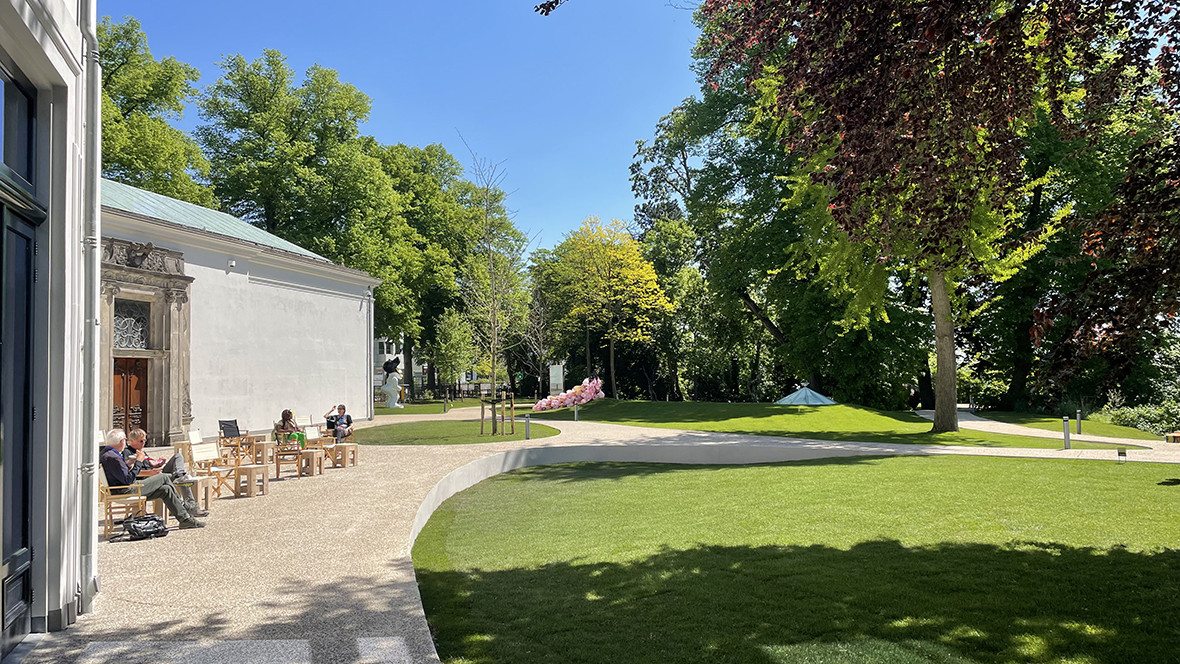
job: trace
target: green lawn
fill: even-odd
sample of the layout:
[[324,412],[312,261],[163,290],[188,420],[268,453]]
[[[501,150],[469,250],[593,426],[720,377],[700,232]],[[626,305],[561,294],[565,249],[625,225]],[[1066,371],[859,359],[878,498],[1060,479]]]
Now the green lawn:
[[[1007,423],[1014,424],[1061,433],[1062,429],[1062,418],[1040,414],[1022,413],[999,411],[981,411],[976,413],[981,417]],[[1082,424],[1083,435],[1089,435],[1155,441],[1161,441],[1163,437],[1135,428],[1111,424],[1094,420],[1084,420]],[[1071,432],[1076,432],[1077,428],[1076,420],[1071,417],[1070,426]]]
[[[621,401],[602,399],[579,408],[579,419],[639,426],[846,441],[922,444],[969,445],[1001,447],[1060,448],[1063,442],[1048,439],[966,430],[953,433],[931,434],[931,421],[909,412],[881,411],[857,406],[841,405],[817,407],[746,403]],[[535,414],[536,419],[573,420],[572,408]],[[1094,448],[1111,449],[1111,445],[1077,441],[1072,443],[1073,448]]]
[[436,512],[416,542],[413,555],[426,612],[443,661],[452,664],[571,662],[794,663],[1101,663],[1176,662],[1180,651],[1180,466],[1154,464],[939,456],[845,459],[744,467],[694,467],[648,464],[578,464],[528,468],[497,476],[451,498]]
[[[442,414],[443,410],[443,400],[432,400],[430,401],[417,401],[404,405],[404,408],[392,409],[394,408],[375,407],[375,415],[400,415]],[[469,399],[464,401],[455,401],[451,403],[451,409],[474,406],[478,408],[479,402],[473,399]]]
[[[442,421],[412,422],[357,429],[353,432],[355,440],[360,444],[377,445],[451,445],[519,441],[524,441],[524,421],[517,421],[514,435],[502,436],[479,435],[480,426],[478,421]],[[531,423],[530,434],[533,439],[549,437],[559,433],[556,429],[536,423]],[[490,422],[486,427],[486,431],[490,431]]]

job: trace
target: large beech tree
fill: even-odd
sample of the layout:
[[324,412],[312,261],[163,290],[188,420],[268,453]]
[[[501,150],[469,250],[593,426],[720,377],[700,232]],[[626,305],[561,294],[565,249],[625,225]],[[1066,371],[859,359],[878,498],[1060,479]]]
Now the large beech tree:
[[182,116],[185,102],[196,93],[192,84],[201,76],[196,69],[171,57],[156,61],[148,47],[147,39],[138,21],[129,17],[118,23],[105,16],[97,27],[102,78],[102,165],[104,177],[179,199],[209,207],[216,206],[212,188],[198,182],[208,175],[209,165],[194,139],[170,123]]
[[[901,0],[705,0],[700,10],[706,26],[701,48],[716,50],[713,76],[738,68],[748,72],[747,84],[761,94],[760,108],[776,124],[785,148],[808,156],[810,183],[826,189],[832,220],[849,242],[862,244],[880,264],[901,263],[926,273],[930,288],[938,358],[936,431],[957,430],[953,313],[950,298],[954,278],[983,273],[1005,276],[1029,253],[1010,240],[1015,206],[1027,195],[1021,138],[1041,110],[1064,132],[1085,133],[1087,122],[1120,96],[1138,93],[1146,100],[1175,97],[1177,57],[1173,47],[1177,16],[1161,1],[1114,2],[1075,0],[1041,3],[970,0],[951,2]],[[1066,100],[1086,100],[1067,116]]]

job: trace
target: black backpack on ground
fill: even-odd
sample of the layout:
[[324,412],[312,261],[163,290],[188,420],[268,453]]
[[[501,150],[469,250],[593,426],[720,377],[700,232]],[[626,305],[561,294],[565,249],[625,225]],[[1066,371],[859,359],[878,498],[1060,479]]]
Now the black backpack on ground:
[[166,522],[162,517],[152,514],[146,514],[127,518],[123,522],[123,527],[131,542],[156,537],[165,537],[168,533]]

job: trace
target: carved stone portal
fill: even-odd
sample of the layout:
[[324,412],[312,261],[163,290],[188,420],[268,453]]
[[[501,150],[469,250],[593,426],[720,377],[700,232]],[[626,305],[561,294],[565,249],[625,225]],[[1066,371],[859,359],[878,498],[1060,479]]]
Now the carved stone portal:
[[189,287],[194,278],[185,275],[183,253],[147,244],[113,238],[103,238],[101,329],[103,370],[102,409],[102,427],[110,429],[116,418],[114,399],[116,360],[137,359],[148,363],[147,373],[136,378],[146,383],[145,418],[150,445],[165,445],[183,438],[192,417],[189,390],[190,376]]

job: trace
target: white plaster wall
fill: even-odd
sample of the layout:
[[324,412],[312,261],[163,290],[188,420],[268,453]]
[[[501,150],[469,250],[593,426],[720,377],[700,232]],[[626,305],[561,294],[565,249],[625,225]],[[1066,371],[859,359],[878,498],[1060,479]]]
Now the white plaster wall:
[[326,274],[308,274],[305,260],[274,258],[273,252],[261,258],[257,251],[235,247],[186,246],[174,233],[155,233],[153,226],[109,218],[103,234],[183,252],[187,275],[195,278],[190,287],[190,392],[193,420],[190,426],[207,438],[216,437],[218,419],[237,419],[240,426],[256,432],[270,430],[284,408],[319,421],[330,406],[344,402],[355,420],[372,418],[372,349],[371,302],[365,285],[354,277],[339,279]]

